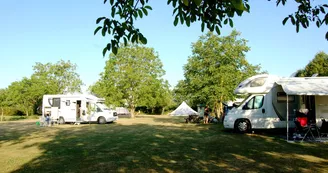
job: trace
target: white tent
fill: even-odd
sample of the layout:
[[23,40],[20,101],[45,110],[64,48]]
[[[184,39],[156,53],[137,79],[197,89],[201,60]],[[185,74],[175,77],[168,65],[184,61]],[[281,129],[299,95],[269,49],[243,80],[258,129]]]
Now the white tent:
[[172,112],[169,114],[172,116],[182,116],[195,115],[199,115],[199,113],[195,111],[191,108],[183,101],[178,108],[177,108]]
[[298,78],[294,77],[296,78],[290,78],[282,79],[276,82],[277,85],[281,85],[284,91],[287,95],[287,101],[286,99],[287,109],[287,140],[288,142],[289,128],[289,121],[288,100],[288,95],[302,95],[323,96],[328,96],[328,78],[326,77],[316,77],[302,78]]

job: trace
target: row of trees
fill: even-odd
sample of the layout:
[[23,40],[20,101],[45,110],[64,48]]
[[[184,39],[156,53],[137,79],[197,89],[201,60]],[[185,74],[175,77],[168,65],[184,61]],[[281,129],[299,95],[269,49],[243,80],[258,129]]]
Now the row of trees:
[[[161,108],[162,112],[172,106],[176,106],[183,101],[187,101],[190,106],[195,107],[199,104],[206,104],[213,108],[216,115],[220,117],[223,111],[222,106],[222,102],[235,99],[233,92],[234,88],[242,81],[250,76],[260,73],[262,74],[260,65],[253,65],[247,62],[245,55],[250,49],[247,45],[247,40],[240,38],[240,33],[233,31],[229,36],[219,36],[210,32],[200,37],[199,40],[192,44],[192,55],[188,58],[188,62],[184,66],[184,79],[179,81],[172,91],[167,81],[163,79],[165,72],[161,61],[158,54],[151,48],[146,47],[133,44],[121,47],[116,54],[110,54],[99,80],[89,87],[89,91],[97,96],[104,97],[108,105],[128,107],[133,117],[136,108],[142,106],[153,112]],[[19,81],[14,82],[4,89],[0,89],[0,106],[2,115],[5,107],[14,107],[28,115],[35,112],[37,108],[42,102],[42,96],[45,94],[55,94],[69,92],[81,92],[82,81],[76,71],[76,65],[62,60],[54,64],[50,63],[43,64],[37,62],[33,67],[34,72],[30,77],[26,77]],[[323,77],[328,75],[328,55],[323,52],[319,52],[315,57],[305,68],[298,71],[297,76],[310,76],[316,73]]]
[[45,94],[55,94],[67,92],[77,92],[81,91],[82,80],[80,79],[79,75],[76,71],[76,64],[73,64],[69,61],[66,62],[62,60],[54,64],[52,63],[48,63],[44,64],[40,63],[36,63],[33,67],[34,73],[29,77],[24,77],[22,80],[13,82],[6,88],[0,90],[0,104],[2,117],[6,109],[8,112],[8,108],[20,111],[27,115],[27,116],[31,114],[36,112],[37,108],[41,105],[42,101],[42,96]]
[[234,30],[229,36],[221,37],[210,32],[205,35],[200,37],[198,41],[192,44],[192,56],[188,57],[188,62],[184,67],[184,72],[185,79],[178,82],[177,86],[170,92],[168,82],[161,77],[166,73],[162,68],[162,64],[158,56],[152,48],[134,45],[121,46],[117,53],[110,54],[109,59],[106,63],[104,70],[100,75],[100,80],[90,87],[91,92],[107,99],[108,104],[125,105],[130,109],[133,116],[136,106],[146,106],[151,108],[160,107],[164,109],[173,104],[175,105],[179,104],[183,101],[186,101],[194,107],[198,104],[208,104],[212,106],[219,117],[222,111],[222,102],[234,99],[233,89],[244,79],[255,74],[259,73],[260,65],[252,65],[247,62],[245,55],[250,49],[247,45],[247,40],[238,38],[241,34]]
[[301,77],[310,77],[313,75],[317,74],[317,76],[328,76],[328,54],[327,54],[324,52],[320,52],[315,55],[314,59],[309,62],[304,68],[297,71],[296,76]]

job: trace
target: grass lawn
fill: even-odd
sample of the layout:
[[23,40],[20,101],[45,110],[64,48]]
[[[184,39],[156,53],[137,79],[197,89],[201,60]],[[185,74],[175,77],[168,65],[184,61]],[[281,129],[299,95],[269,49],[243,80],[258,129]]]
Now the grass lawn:
[[243,135],[223,131],[222,125],[184,124],[182,117],[154,116],[141,116],[134,119],[121,119],[116,123],[103,125],[93,124],[72,125],[68,124],[49,127],[37,127],[34,120],[30,120],[0,123],[0,172],[80,172],[84,173],[95,172],[223,172],[328,172],[328,143],[288,143],[282,138],[256,134],[249,134]]

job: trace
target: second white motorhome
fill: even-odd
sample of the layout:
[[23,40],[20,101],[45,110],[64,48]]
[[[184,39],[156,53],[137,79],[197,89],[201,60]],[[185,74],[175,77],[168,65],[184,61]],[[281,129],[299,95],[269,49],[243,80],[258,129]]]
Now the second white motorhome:
[[101,124],[116,121],[118,118],[116,111],[107,107],[104,103],[104,99],[99,98],[92,95],[77,94],[69,95],[43,95],[42,112],[42,116],[50,116],[51,121],[58,121],[59,124],[63,124],[67,122],[74,123],[93,122],[97,122]]
[[238,86],[235,90],[235,94],[246,94],[248,95],[240,105],[229,111],[224,120],[224,127],[228,129],[234,129],[240,132],[246,132],[252,129],[286,128],[288,123],[289,127],[294,127],[295,125],[293,121],[295,117],[295,112],[302,107],[305,107],[309,110],[312,120],[317,122],[319,127],[322,119],[328,119],[328,78],[324,77],[319,77],[299,78],[295,77],[287,78],[281,78],[274,76],[265,74],[263,75],[257,75],[247,79],[240,84]]

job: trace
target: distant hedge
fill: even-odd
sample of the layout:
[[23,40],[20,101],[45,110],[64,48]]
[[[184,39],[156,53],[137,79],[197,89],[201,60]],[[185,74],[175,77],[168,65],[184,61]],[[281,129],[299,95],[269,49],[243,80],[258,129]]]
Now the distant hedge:
[[[25,116],[17,115],[15,116],[3,116],[2,122],[3,121],[14,121],[18,120],[31,119],[37,119],[40,117],[36,115],[29,116]],[[0,121],[1,119],[1,113],[0,115]]]
[[[3,110],[3,115],[6,116],[23,115],[24,115],[24,113],[18,109],[14,107],[4,107]],[[0,117],[2,114],[2,109],[0,109]]]

